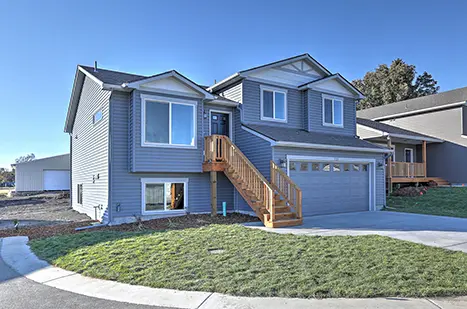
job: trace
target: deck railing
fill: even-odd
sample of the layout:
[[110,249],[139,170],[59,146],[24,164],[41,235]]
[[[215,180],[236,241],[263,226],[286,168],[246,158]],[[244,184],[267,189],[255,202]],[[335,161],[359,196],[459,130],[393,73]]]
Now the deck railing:
[[[419,163],[397,162],[391,162],[391,166],[392,170],[391,173],[392,177],[404,177],[408,178],[413,177],[426,177],[426,174],[425,167],[424,163]],[[387,175],[391,175],[388,172]]]
[[302,191],[295,183],[275,162],[271,160],[270,163],[270,170],[271,184],[277,192],[283,196],[288,205],[294,209],[296,213],[298,219],[300,219],[302,215],[302,209],[301,211],[302,203]]
[[269,219],[271,222],[275,220],[274,197],[274,189],[264,177],[240,150],[227,136],[220,135],[205,136],[205,162],[221,162],[226,164],[226,168],[232,168],[240,179],[249,187],[245,188],[252,192],[262,205],[270,214]]

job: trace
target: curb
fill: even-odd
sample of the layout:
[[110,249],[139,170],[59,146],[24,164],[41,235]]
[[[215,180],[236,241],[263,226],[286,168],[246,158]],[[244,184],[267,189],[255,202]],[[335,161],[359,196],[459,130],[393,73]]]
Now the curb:
[[22,236],[0,238],[0,256],[6,264],[23,276],[35,282],[66,291],[91,297],[133,304],[192,309],[234,309],[238,308],[255,309],[288,308],[292,309],[305,308],[315,309],[330,308],[347,308],[351,309],[378,308],[382,309],[405,308],[415,309],[422,308],[467,308],[467,297],[431,299],[401,298],[335,299],[307,299],[268,297],[239,297],[217,293],[173,290],[140,286],[86,277],[74,272],[68,271],[51,265],[37,257],[30,249],[28,245],[28,237]]

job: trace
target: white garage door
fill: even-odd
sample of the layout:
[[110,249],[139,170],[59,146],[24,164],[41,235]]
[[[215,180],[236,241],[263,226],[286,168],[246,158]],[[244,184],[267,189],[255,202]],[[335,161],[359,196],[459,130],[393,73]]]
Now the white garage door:
[[367,211],[369,210],[370,177],[369,164],[321,162],[297,161],[290,161],[289,166],[290,176],[302,190],[302,207],[304,216],[327,214],[346,212]]
[[44,184],[44,190],[69,190],[70,188],[70,172],[66,170],[44,170],[43,172]]

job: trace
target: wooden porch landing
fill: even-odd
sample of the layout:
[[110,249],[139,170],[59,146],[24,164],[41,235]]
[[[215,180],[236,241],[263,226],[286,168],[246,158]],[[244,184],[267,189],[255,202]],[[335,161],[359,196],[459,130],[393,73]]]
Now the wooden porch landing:
[[449,182],[439,177],[412,177],[408,178],[402,177],[395,177],[391,178],[391,184],[400,183],[427,183],[431,181],[435,182],[439,185],[449,185]]

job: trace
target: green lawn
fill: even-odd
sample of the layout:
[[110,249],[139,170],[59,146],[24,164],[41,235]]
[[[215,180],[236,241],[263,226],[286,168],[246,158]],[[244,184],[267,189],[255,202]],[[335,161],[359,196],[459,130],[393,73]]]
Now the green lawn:
[[[237,225],[211,225],[206,227],[162,232],[128,233],[108,231],[98,231],[34,240],[29,243],[38,256],[58,266],[87,276],[152,287],[217,292],[248,296],[315,297],[346,297],[411,296],[417,297],[467,294],[467,254],[417,244],[380,236],[336,237],[302,236],[270,233]],[[215,254],[209,250],[217,250]]]
[[416,197],[404,197],[392,196],[387,199],[388,210],[393,211],[415,213],[434,215],[467,218],[467,188],[431,188],[425,195]]

